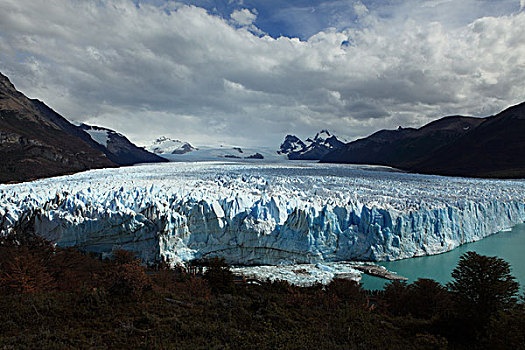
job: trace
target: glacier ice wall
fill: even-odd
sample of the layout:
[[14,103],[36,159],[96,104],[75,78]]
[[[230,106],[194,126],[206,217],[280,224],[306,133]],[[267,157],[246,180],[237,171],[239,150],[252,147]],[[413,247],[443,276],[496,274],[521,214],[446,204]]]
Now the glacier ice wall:
[[282,164],[226,163],[173,163],[98,170],[21,184],[0,186],[0,232],[5,234],[18,225],[29,225],[38,234],[64,246],[72,246],[104,254],[116,249],[126,249],[136,252],[144,261],[151,262],[165,257],[175,263],[202,257],[223,256],[231,263],[244,264],[315,263],[325,261],[360,260],[382,261],[441,253],[525,221],[525,181],[486,180],[418,175],[392,172],[380,167],[361,168],[356,166],[307,163]]

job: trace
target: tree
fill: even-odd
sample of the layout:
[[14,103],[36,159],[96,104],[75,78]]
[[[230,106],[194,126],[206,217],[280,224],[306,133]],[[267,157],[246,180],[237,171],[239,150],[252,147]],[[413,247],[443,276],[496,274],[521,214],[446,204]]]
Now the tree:
[[457,310],[460,314],[461,318],[465,318],[480,326],[486,325],[491,316],[498,312],[510,309],[516,306],[517,302],[517,294],[519,290],[519,285],[510,273],[510,265],[503,259],[496,257],[491,257],[480,255],[474,252],[466,252],[460,259],[458,265],[452,272],[452,281],[447,285],[452,294]]
[[410,304],[408,286],[406,281],[402,281],[394,280],[386,285],[382,294],[382,298],[386,304],[384,306],[387,312],[393,315],[398,316],[403,316],[409,313],[408,308],[409,302]]
[[449,294],[445,287],[439,283],[431,279],[421,278],[408,286],[408,295],[409,299],[408,308],[409,311],[415,318],[430,319],[435,316],[446,312],[449,307]]
[[520,304],[520,306],[512,310],[505,312],[499,312],[496,317],[491,318],[487,331],[485,342],[485,348],[490,349],[521,349],[525,348],[525,332],[522,331],[525,329],[525,309],[523,304]]
[[18,292],[25,292],[32,293],[53,290],[56,286],[56,282],[49,269],[50,258],[55,254],[55,249],[51,243],[33,234],[16,231],[4,236],[0,236],[0,288]]
[[229,266],[225,261],[224,258],[212,258],[206,262],[207,268],[205,272],[203,277],[209,284],[214,294],[233,294],[235,290],[234,276]]

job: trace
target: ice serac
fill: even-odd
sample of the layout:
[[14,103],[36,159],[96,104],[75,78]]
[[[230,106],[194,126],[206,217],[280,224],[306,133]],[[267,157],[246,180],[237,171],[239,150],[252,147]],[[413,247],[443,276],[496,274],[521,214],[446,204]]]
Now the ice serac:
[[181,163],[98,170],[25,184],[0,186],[0,229],[3,234],[18,226],[25,225],[61,246],[76,246],[86,250],[105,254],[117,249],[126,249],[136,252],[146,263],[165,258],[174,264],[202,257],[223,256],[232,264],[246,264],[317,263],[350,260],[382,261],[441,253],[468,242],[475,241],[525,220],[525,180],[505,181],[439,177],[389,172],[382,168],[364,169],[345,165],[307,164],[294,165],[274,164],[225,163]]

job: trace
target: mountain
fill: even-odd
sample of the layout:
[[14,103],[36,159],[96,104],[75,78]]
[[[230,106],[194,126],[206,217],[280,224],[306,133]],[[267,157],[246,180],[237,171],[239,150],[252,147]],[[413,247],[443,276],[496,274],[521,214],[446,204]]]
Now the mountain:
[[278,152],[276,153],[286,155],[291,160],[319,160],[328,153],[344,145],[345,144],[327,130],[322,130],[321,132],[317,133],[313,139],[309,138],[304,142],[294,135],[287,135]]
[[276,153],[281,154],[288,155],[294,153],[299,152],[305,148],[306,146],[304,142],[302,141],[297,137],[293,135],[286,135],[284,142],[282,143],[278,152]]
[[102,150],[110,160],[119,165],[131,165],[139,163],[143,163],[166,162],[167,160],[140,147],[138,147],[132,143],[123,135],[110,129],[82,124],[78,127],[89,135],[97,144],[103,147]]
[[[68,174],[89,169],[111,167],[128,163],[126,159],[121,159],[105,147],[94,141],[89,134],[79,127],[74,125],[40,101],[28,98],[16,89],[6,76],[0,73],[0,183],[26,181],[39,178]],[[164,161],[159,157],[159,161]]]
[[[285,156],[276,154],[274,150],[263,147],[241,147],[234,145],[221,145],[219,146],[200,146],[189,152],[183,153],[162,153],[161,156],[175,162],[190,162],[213,161],[246,161],[251,162],[263,160],[271,162],[279,162],[285,160]],[[152,150],[151,146],[147,148]]]
[[383,130],[375,133],[368,137],[351,142],[329,153],[322,158],[321,162],[372,164],[386,165],[409,171],[430,174],[478,177],[525,177],[525,113],[525,102],[493,116],[482,118],[459,116],[448,116],[432,122],[418,129],[413,129]]
[[0,160],[0,182],[22,181],[76,172],[94,168],[115,167],[114,163],[110,161],[102,151],[89,145],[89,141],[71,133],[68,129],[76,130],[74,126],[57,114],[53,114],[51,118],[43,110],[50,109],[41,102],[29,99],[21,93],[16,90],[7,77],[0,73]]
[[184,142],[176,139],[172,139],[164,136],[161,136],[153,142],[150,146],[146,147],[147,150],[153,153],[158,154],[184,154],[193,151],[198,150],[187,142]]
[[436,173],[448,175],[512,178],[525,178],[525,102],[518,105],[511,107],[496,115],[484,118],[482,123],[462,137],[441,148],[423,161],[411,168],[423,173]]

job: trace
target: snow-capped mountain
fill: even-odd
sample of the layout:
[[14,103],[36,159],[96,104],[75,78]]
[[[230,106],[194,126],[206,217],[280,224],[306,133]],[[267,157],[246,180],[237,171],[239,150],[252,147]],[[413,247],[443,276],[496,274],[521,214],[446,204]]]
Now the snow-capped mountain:
[[89,135],[94,142],[103,147],[101,149],[112,162],[121,165],[132,165],[138,163],[161,162],[167,161],[166,159],[162,158],[155,154],[151,153],[144,149],[139,147],[132,143],[123,135],[113,130],[101,127],[84,124],[80,124],[78,127]]
[[284,141],[281,145],[279,150],[278,153],[281,154],[290,155],[288,154],[299,152],[305,148],[306,146],[304,142],[294,135],[286,135]]
[[277,153],[286,155],[291,160],[319,160],[328,153],[344,145],[344,142],[340,140],[334,135],[327,130],[322,130],[321,132],[317,133],[313,139],[309,138],[304,142],[294,135],[287,135],[278,152]]
[[197,148],[193,147],[190,143],[181,141],[177,139],[173,139],[163,136],[162,136],[157,139],[149,146],[146,147],[147,150],[153,153],[158,154],[184,154],[193,151],[197,150]]
[[[181,162],[224,161],[223,160],[245,162],[254,162],[263,160],[266,162],[277,162],[286,161],[285,155],[276,154],[274,150],[270,148],[260,147],[247,147],[235,145],[224,145],[214,146],[200,145],[196,147],[191,146],[192,150],[188,152],[173,152],[157,153],[170,161]],[[156,151],[156,148],[151,145],[147,149],[154,152],[165,150],[167,148],[161,148]]]

